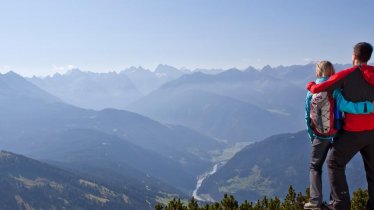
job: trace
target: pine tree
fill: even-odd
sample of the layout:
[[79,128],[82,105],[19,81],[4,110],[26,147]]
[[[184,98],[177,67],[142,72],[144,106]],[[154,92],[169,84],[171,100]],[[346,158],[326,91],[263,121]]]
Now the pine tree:
[[285,199],[282,205],[282,209],[287,210],[297,210],[299,209],[295,206],[296,200],[296,195],[295,191],[292,186],[293,185],[291,185],[288,190],[288,194],[287,194]]
[[210,206],[209,209],[210,210],[223,210],[222,205],[221,207],[220,203],[216,202]]
[[269,204],[268,200],[266,196],[264,196],[261,202],[261,207],[264,209],[268,209]]
[[237,202],[233,195],[228,196],[227,194],[224,194],[224,198],[222,199],[221,204],[224,210],[235,210],[237,209],[239,205],[238,204],[238,200]]
[[287,200],[292,204],[294,204],[296,200],[296,194],[294,188],[291,186],[293,185],[291,185],[288,190],[288,194],[286,196],[285,200]]
[[302,194],[300,191],[297,195],[296,200],[296,204],[295,204],[298,209],[303,209],[304,204],[306,203],[305,200],[306,199]]
[[180,199],[176,200],[175,198],[169,202],[167,207],[165,207],[165,210],[188,210],[187,207],[184,206]]
[[355,192],[353,194],[351,205],[351,210],[364,210],[366,209],[366,205],[369,198],[368,191],[369,190],[364,190],[360,188]]
[[252,209],[257,210],[263,210],[262,206],[262,202],[261,204],[260,200],[256,200],[258,201],[256,202],[254,208]]
[[251,202],[249,202],[246,200],[240,205],[238,210],[253,210],[253,203]]
[[207,204],[202,207],[198,209],[200,210],[209,210],[210,206],[211,205]]
[[279,198],[277,197],[276,196],[273,200],[272,197],[269,202],[269,204],[268,209],[271,210],[280,210],[281,208],[281,202]]
[[188,204],[188,210],[199,210],[199,206],[196,199],[193,197],[192,197]]
[[158,203],[155,205],[155,210],[163,210],[164,208],[164,206],[162,204]]

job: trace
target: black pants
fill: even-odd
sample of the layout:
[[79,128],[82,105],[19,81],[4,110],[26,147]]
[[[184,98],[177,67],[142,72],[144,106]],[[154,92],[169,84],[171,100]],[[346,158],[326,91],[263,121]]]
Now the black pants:
[[314,139],[312,145],[311,159],[310,166],[309,176],[310,180],[310,202],[315,203],[321,205],[323,200],[322,189],[322,168],[329,150],[330,146],[331,145],[330,140],[326,140]]
[[348,162],[359,152],[360,152],[364,162],[367,180],[368,184],[369,198],[366,209],[369,210],[374,210],[374,131],[353,132],[341,131],[335,139],[331,149],[330,154],[327,160],[328,172],[331,189],[331,196],[333,200],[333,208],[336,210],[350,210],[350,196],[345,173],[345,169]]

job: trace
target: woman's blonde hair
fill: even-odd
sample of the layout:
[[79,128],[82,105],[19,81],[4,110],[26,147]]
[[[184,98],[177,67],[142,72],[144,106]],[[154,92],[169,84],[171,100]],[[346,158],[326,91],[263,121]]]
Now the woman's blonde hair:
[[330,76],[334,74],[335,74],[335,70],[332,63],[328,61],[320,61],[320,62],[316,64],[316,74],[317,78],[326,77]]

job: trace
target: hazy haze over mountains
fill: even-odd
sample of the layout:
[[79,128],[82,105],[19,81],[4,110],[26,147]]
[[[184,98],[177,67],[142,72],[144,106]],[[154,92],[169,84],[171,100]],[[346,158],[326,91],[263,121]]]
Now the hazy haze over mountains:
[[[219,149],[220,145],[214,140],[189,129],[163,125],[146,117],[130,112],[110,109],[95,111],[78,108],[64,103],[33,85],[15,73],[9,73],[0,76],[0,80],[3,87],[1,96],[3,101],[0,105],[0,130],[3,134],[0,141],[1,148],[44,159],[62,162],[70,162],[89,161],[93,165],[97,167],[113,164],[117,166],[125,165],[121,170],[121,166],[117,171],[125,175],[129,172],[125,169],[129,165],[142,172],[159,178],[172,183],[178,188],[187,192],[193,188],[196,176],[204,171],[206,167],[210,165],[208,151]],[[101,159],[101,163],[97,162],[93,159],[97,154]],[[50,152],[57,149],[61,149],[56,153]],[[131,161],[134,159],[140,162]],[[113,149],[108,151],[108,147]],[[118,149],[116,154],[114,149]]]
[[[284,66],[274,67],[266,66],[260,70],[250,67],[243,70],[234,69],[209,71],[203,69],[191,71],[160,64],[154,72],[141,68],[130,68],[120,72],[96,73],[75,69],[65,73],[43,78],[34,77],[26,79],[13,72],[0,75],[0,148],[37,159],[74,174],[86,180],[93,179],[104,186],[126,186],[135,196],[127,198],[151,206],[156,202],[165,201],[173,196],[190,196],[194,190],[202,198],[209,200],[219,200],[223,193],[233,193],[239,200],[250,199],[258,199],[261,195],[282,196],[291,183],[299,190],[307,188],[308,178],[309,143],[305,132],[271,136],[275,134],[295,132],[305,128],[304,115],[305,83],[315,79],[314,71],[315,65],[312,63],[307,65]],[[349,168],[353,188],[364,185],[361,180],[362,166],[355,161]],[[201,188],[195,185],[214,165],[218,166],[217,171],[202,181]],[[336,70],[345,68],[349,65],[335,65]],[[12,186],[14,179],[6,179],[7,185]],[[22,182],[35,181],[35,178],[26,178]],[[254,143],[243,149],[243,145],[247,145],[255,141],[259,142]],[[133,207],[140,210],[144,207]]]
[[[67,74],[44,78],[31,78],[30,81],[49,92],[59,97],[65,102],[86,108],[100,109],[109,107],[130,110],[148,116],[161,122],[184,125],[217,139],[232,141],[248,141],[259,140],[272,134],[289,131],[296,131],[303,128],[303,107],[298,105],[303,102],[305,93],[304,88],[305,82],[314,79],[314,63],[303,66],[274,67],[266,66],[261,71],[250,67],[244,70],[230,69],[225,71],[221,70],[211,70],[216,73],[205,74],[209,70],[201,70],[189,71],[185,69],[180,70],[167,65],[160,65],[153,71],[133,67],[117,73],[98,74],[76,70]],[[258,130],[258,127],[269,127],[269,132],[264,133]],[[286,120],[288,124],[279,123]],[[251,126],[256,122],[258,126]],[[96,82],[91,82],[93,77]]]
[[[160,88],[143,97],[127,107],[128,109],[151,117],[162,122],[185,125],[216,138],[231,141],[248,141],[259,140],[270,135],[282,132],[299,130],[304,128],[303,107],[299,105],[304,103],[305,92],[304,87],[297,84],[302,82],[287,78],[287,75],[277,74],[277,69],[272,69],[259,71],[252,68],[243,71],[232,69],[216,74],[210,75],[199,72],[182,76],[177,79],[165,84]],[[303,67],[310,70],[307,75],[314,75],[313,64]],[[284,69],[293,72],[301,69],[297,68],[293,70],[290,67]]]
[[43,78],[33,77],[28,80],[48,92],[60,98],[64,101],[83,108],[99,109],[110,108],[119,108],[140,98],[142,95],[132,82],[126,75],[113,72],[107,73],[102,73],[84,72],[78,69],[74,69],[62,75],[57,74]]

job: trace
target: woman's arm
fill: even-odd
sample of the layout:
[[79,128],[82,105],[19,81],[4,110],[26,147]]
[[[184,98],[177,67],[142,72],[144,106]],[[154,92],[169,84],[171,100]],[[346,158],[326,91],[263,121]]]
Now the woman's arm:
[[312,96],[312,95],[308,90],[307,96],[306,94],[305,107],[305,117],[307,128],[308,134],[310,138],[310,139],[312,142],[315,137],[314,133],[311,127],[310,128],[311,123],[310,114],[310,103]]

